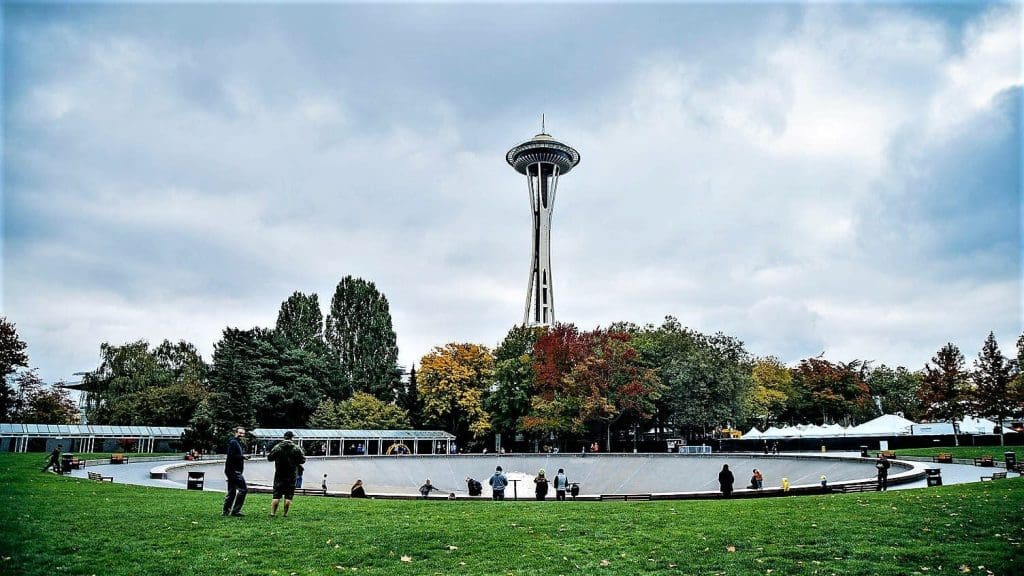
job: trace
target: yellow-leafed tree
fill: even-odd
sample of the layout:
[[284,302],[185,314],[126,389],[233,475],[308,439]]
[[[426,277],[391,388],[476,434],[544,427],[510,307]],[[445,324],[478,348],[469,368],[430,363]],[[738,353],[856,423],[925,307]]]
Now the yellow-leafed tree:
[[418,391],[423,408],[424,423],[429,426],[437,426],[455,435],[461,440],[480,437],[490,430],[490,417],[483,407],[483,397],[493,382],[494,372],[494,358],[487,347],[468,343],[450,343],[442,347],[436,347],[421,359],[417,382]]

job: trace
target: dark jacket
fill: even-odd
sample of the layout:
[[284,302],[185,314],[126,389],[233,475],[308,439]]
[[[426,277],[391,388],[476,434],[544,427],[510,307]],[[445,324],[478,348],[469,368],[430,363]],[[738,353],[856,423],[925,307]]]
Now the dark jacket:
[[291,479],[292,483],[295,480],[298,467],[306,461],[304,454],[299,447],[289,440],[283,440],[272,448],[267,456],[267,460],[275,463],[275,481]]
[[368,498],[362,485],[355,487],[351,489],[350,498]]
[[539,476],[534,479],[535,485],[535,493],[538,497],[542,497],[546,495],[548,491],[549,482],[545,476]]
[[225,466],[225,473],[230,474],[235,472],[240,473],[244,471],[244,451],[241,444],[237,438],[232,436],[229,441]]
[[730,470],[722,470],[719,474],[718,478],[720,485],[721,492],[728,494],[733,491],[734,476]]

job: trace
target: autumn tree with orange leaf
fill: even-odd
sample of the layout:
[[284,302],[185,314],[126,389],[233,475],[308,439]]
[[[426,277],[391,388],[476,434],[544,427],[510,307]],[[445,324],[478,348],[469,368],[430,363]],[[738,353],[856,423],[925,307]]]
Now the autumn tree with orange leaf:
[[466,343],[449,343],[442,347],[436,347],[420,361],[420,369],[417,373],[418,394],[422,404],[424,425],[439,427],[455,435],[460,442],[480,438],[490,431],[490,417],[483,406],[483,396],[492,384],[494,375],[494,359],[487,347]]
[[655,372],[640,363],[637,352],[631,343],[631,335],[626,332],[602,329],[581,333],[573,325],[558,325],[549,332],[540,336],[534,349],[534,368],[538,393],[532,403],[531,413],[520,421],[523,430],[538,433],[583,433],[590,424],[600,424],[605,429],[606,449],[610,449],[612,429],[626,417],[639,421],[650,418],[664,389]]

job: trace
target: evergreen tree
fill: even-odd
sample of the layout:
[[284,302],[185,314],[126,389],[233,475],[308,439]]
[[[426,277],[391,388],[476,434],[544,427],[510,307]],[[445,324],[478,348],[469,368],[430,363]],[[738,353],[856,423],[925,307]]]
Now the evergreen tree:
[[408,416],[410,426],[414,428],[418,428],[422,422],[422,405],[419,398],[417,375],[415,365],[413,365],[409,372],[407,381],[402,384],[396,403],[398,407],[405,411]]
[[999,349],[994,333],[990,332],[974,364],[972,379],[975,385],[974,396],[979,415],[996,417],[1001,444],[1004,443],[1003,426],[1003,420],[1012,410],[1011,400],[1009,392],[1015,369],[1015,361],[1005,358]]
[[25,351],[27,344],[17,336],[15,324],[8,321],[6,317],[0,317],[0,420],[8,422],[16,401],[15,391],[9,382],[9,377],[20,367],[28,367],[28,357]]
[[204,398],[197,406],[182,437],[186,449],[196,449],[202,451],[214,451],[218,446],[221,438],[228,434],[228,430],[217,428],[214,418],[214,412],[211,407],[209,398]]
[[[963,418],[968,398],[968,375],[964,369],[965,360],[958,347],[951,343],[946,343],[925,367],[925,371],[918,394],[927,417],[955,423]],[[958,436],[954,436],[958,445]]]
[[276,362],[271,333],[264,329],[241,330],[233,328],[226,328],[220,341],[215,344],[210,381],[214,426],[217,431],[226,432],[237,426],[254,427],[257,422],[257,408],[264,405],[266,393]]
[[318,353],[324,351],[323,324],[323,317],[316,294],[307,295],[296,291],[282,304],[278,314],[275,332],[286,344],[288,348],[297,348]]
[[387,299],[378,291],[373,283],[346,275],[337,286],[326,322],[326,339],[332,354],[338,361],[343,385],[351,392],[364,391],[388,402],[395,400],[399,382],[394,369],[397,364],[398,350]]

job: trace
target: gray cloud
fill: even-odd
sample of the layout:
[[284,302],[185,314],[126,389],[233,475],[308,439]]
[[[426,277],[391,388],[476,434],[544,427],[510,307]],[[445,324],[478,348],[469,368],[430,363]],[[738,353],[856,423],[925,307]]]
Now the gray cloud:
[[17,8],[9,14],[4,218],[4,313],[16,322],[45,378],[58,378],[95,365],[100,341],[189,339],[209,355],[224,326],[271,325],[280,302],[294,290],[318,293],[326,308],[338,280],[348,273],[374,280],[390,299],[404,364],[451,340],[496,344],[522,314],[529,241],[525,185],[503,160],[506,149],[534,133],[539,112],[548,112],[550,131],[581,151],[583,163],[562,181],[554,223],[555,296],[559,318],[586,327],[618,321],[657,322],[667,313],[702,331],[724,331],[746,340],[753,351],[791,361],[824,351],[835,359],[866,358],[918,368],[948,339],[971,353],[993,329],[1008,349],[1020,328],[1019,219],[1019,8],[1002,8],[955,18],[918,9],[742,6],[321,6],[114,6]]

